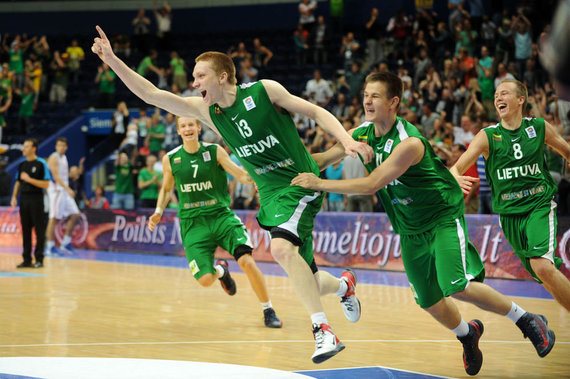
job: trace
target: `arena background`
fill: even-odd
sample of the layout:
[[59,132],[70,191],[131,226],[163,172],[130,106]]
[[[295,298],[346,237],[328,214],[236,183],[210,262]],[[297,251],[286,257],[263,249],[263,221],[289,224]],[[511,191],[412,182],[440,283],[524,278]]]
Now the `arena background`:
[[[59,377],[110,377],[140,377],[145,369],[149,377],[166,373],[167,368],[145,366],[151,359],[161,359],[167,365],[169,357],[140,354],[132,348],[116,353],[115,357],[147,357],[146,362],[103,362],[104,357],[115,354],[115,349],[92,353],[87,343],[72,351],[75,337],[61,327],[75,310],[68,301],[70,294],[77,301],[84,289],[71,286],[54,292],[52,286],[43,291],[40,280],[50,276],[63,283],[75,260],[96,261],[116,260],[119,253],[130,264],[141,254],[167,258],[184,256],[174,211],[166,211],[163,224],[152,234],[144,227],[151,210],[123,211],[85,210],[74,229],[72,244],[81,253],[73,259],[47,259],[47,264],[62,270],[41,274],[16,272],[14,263],[20,258],[21,234],[18,210],[0,206],[0,300],[4,306],[0,318],[4,329],[0,334],[0,355],[7,358],[0,358],[0,378]],[[480,376],[497,377],[569,377],[569,317],[546,293],[530,279],[505,239],[495,215],[466,215],[470,238],[481,254],[488,277],[506,279],[500,286],[512,296],[520,296],[524,304],[552,315],[551,323],[557,327],[558,345],[549,361],[519,352],[520,336],[500,335],[483,346],[496,353]],[[220,42],[229,37],[231,43],[257,36],[270,39],[283,34],[290,35],[298,19],[297,0],[170,0],[174,15],[172,27],[176,46],[185,46],[184,58],[189,64],[197,54],[210,48],[226,49]],[[90,1],[0,1],[0,33],[13,35],[19,33],[47,35],[56,46],[77,37],[86,51],[85,70],[93,70],[99,62],[87,47],[95,34],[94,25],[101,25],[108,35],[133,32],[130,21],[138,8],[152,9],[152,1],[125,1],[94,0]],[[399,237],[393,233],[384,213],[359,214],[322,212],[316,219],[314,242],[317,262],[321,267],[339,268],[350,266],[360,269],[359,275],[389,275],[403,271],[399,248]],[[55,124],[35,132],[42,141],[37,155],[46,157],[51,153],[57,136],[65,136],[71,141],[67,155],[71,163],[87,157],[86,189],[89,196],[105,171],[104,150],[100,147],[108,130],[110,110],[93,110],[90,102],[74,94],[95,92],[90,85],[70,91],[70,102],[60,109]],[[428,347],[398,370],[382,367],[358,369],[346,361],[306,375],[319,378],[426,377],[433,375],[459,376],[463,374],[457,341],[429,335],[426,339]],[[392,2],[368,0],[345,0],[342,30],[361,29],[373,6],[381,7],[380,18],[384,24],[401,7],[413,14],[418,6],[427,6],[447,19],[447,1],[411,0]],[[224,373],[233,373],[235,377],[289,377],[266,371],[240,373],[225,367],[223,363],[248,364],[247,357],[240,356],[238,360],[215,358],[216,365],[200,367],[198,362],[183,368],[194,377],[224,377]],[[268,250],[268,234],[257,225],[254,211],[237,211],[251,233],[255,248],[254,257],[261,262],[274,262]],[[26,298],[34,297],[33,291],[41,292],[50,303],[45,336],[23,315],[34,312],[33,303],[27,304]],[[558,217],[558,252],[564,261],[561,271],[570,278],[570,217]],[[556,1],[527,2],[536,16],[537,30],[550,20]],[[392,348],[400,357],[417,348],[394,349],[388,340],[378,339],[372,349],[379,354],[371,360],[378,365]],[[294,93],[312,72],[293,70],[290,75],[276,74],[279,80],[297,79],[291,87]],[[522,2],[483,0],[484,6],[489,12],[518,6]],[[11,142],[14,148],[7,153],[10,159],[8,170],[13,176],[20,160],[17,148],[22,141],[15,138]],[[453,363],[440,361],[439,349],[449,342],[456,350]],[[97,323],[100,313],[91,318],[79,320],[80,329],[88,329]],[[318,1],[319,11],[330,21],[328,1]],[[381,280],[365,279],[376,290],[389,281],[383,276]],[[436,368],[424,370],[414,359],[432,361]],[[452,339],[430,319],[424,325]],[[269,358],[260,367],[293,370],[279,366]],[[86,356],[100,357],[96,363],[71,359]],[[268,275],[277,275],[272,267],[277,264],[268,264],[262,270]],[[13,342],[30,331],[33,336],[28,342]],[[262,351],[270,338],[263,335],[257,343]],[[64,225],[59,223],[55,238],[61,241]],[[142,105],[132,95],[128,98],[134,109]],[[382,320],[392,314],[385,310],[373,317]],[[491,350],[502,344],[510,345],[506,350]],[[193,356],[171,358],[190,362]],[[529,366],[522,373],[517,367],[518,363]],[[53,342],[62,350],[47,350]],[[407,341],[409,347],[417,338],[413,334]],[[34,280],[33,289],[20,290]],[[420,315],[420,310],[412,303],[413,314]],[[399,285],[406,285],[404,276],[399,275]],[[216,256],[227,257],[227,253],[219,249]],[[89,269],[83,267],[79,275],[88,275]],[[109,371],[96,370],[108,363]],[[122,299],[126,303],[134,300],[131,295]],[[299,374],[304,367],[292,364]],[[67,371],[49,371],[66,366]],[[418,375],[405,370],[422,371]],[[123,85],[117,92],[126,93]],[[221,312],[232,312],[229,306]],[[63,337],[53,339],[59,332]],[[368,331],[363,331],[362,342]]]

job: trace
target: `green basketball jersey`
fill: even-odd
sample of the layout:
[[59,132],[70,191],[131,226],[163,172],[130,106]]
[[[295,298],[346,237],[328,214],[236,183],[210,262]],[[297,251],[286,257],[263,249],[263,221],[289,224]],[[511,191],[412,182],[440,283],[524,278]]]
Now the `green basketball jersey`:
[[179,201],[178,218],[191,218],[196,216],[216,214],[220,208],[229,208],[230,200],[227,185],[227,175],[224,169],[217,163],[217,144],[200,143],[200,147],[198,151],[192,154],[188,153],[182,145],[167,153],[174,178]]
[[311,172],[319,176],[318,167],[306,149],[299,137],[296,126],[288,112],[276,108],[271,102],[261,81],[237,86],[237,92],[236,99],[233,105],[227,108],[222,108],[215,104],[210,106],[209,113],[214,124],[229,147],[258,186],[261,205],[284,188],[289,187],[291,180],[300,172]]
[[550,202],[557,189],[546,165],[544,156],[545,126],[544,118],[523,118],[521,125],[517,130],[506,130],[500,123],[483,129],[487,136],[489,147],[489,155],[486,161],[485,168],[487,179],[491,186],[493,211],[499,214],[525,214],[546,202]]
[[416,127],[402,118],[397,117],[395,123],[387,134],[376,138],[373,123],[367,122],[355,129],[352,136],[355,140],[368,143],[374,150],[376,158],[364,166],[371,172],[388,158],[398,144],[407,138],[412,137],[420,138],[425,147],[425,152],[421,161],[417,164],[412,166],[401,176],[378,191],[385,210],[396,233],[401,234],[413,234],[423,232],[432,228],[440,222],[442,218],[456,218],[464,214],[464,204],[463,195],[458,183],[434,152],[430,144],[420,133]]

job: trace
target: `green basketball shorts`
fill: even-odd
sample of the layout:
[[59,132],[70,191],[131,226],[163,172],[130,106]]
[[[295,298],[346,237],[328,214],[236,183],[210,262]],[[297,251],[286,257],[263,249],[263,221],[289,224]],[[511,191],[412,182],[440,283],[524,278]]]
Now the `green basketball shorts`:
[[253,247],[248,233],[245,227],[237,215],[231,209],[225,208],[220,210],[218,214],[185,219],[180,219],[181,236],[187,259],[193,276],[197,279],[207,273],[215,273],[214,262],[215,249],[219,246],[226,250],[233,256],[239,246],[245,245],[251,248]]
[[445,296],[449,296],[465,289],[470,280],[483,281],[485,273],[483,264],[479,254],[474,246],[468,239],[467,230],[464,216],[454,219],[442,220],[437,226],[425,232],[411,235],[401,235],[400,239],[404,266],[416,302],[423,308],[427,308],[435,304]]
[[534,272],[530,264],[530,259],[540,257],[547,259],[554,263],[557,269],[562,263],[562,259],[555,256],[557,244],[556,235],[557,230],[556,203],[552,200],[524,215],[500,215],[500,223],[506,238],[513,249],[515,254],[520,258],[526,270],[540,283],[543,283]]

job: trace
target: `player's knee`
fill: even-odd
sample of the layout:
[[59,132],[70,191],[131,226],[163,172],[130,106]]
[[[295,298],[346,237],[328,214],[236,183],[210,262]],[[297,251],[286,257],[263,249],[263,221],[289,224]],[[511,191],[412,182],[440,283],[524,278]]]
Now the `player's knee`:
[[543,281],[548,282],[548,278],[553,275],[556,269],[553,263],[547,259],[543,258],[532,258],[530,262],[533,270],[538,277]]
[[212,284],[215,280],[216,279],[214,275],[210,273],[207,273],[197,279],[198,283],[203,287],[208,287],[212,285]]
[[250,253],[246,253],[241,256],[237,261],[240,267],[244,272],[248,270],[256,267],[256,265],[255,261]]
[[273,239],[271,245],[271,253],[275,260],[279,262],[280,261],[289,260],[295,253],[295,249],[294,245],[290,242],[284,239]]
[[470,287],[468,287],[463,290],[452,294],[451,295],[452,298],[462,301],[469,301],[470,297],[468,289]]

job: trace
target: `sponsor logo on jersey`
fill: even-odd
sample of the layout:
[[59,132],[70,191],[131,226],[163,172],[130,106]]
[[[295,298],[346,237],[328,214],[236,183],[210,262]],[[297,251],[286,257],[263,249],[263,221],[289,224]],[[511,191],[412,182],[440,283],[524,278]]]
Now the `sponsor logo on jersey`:
[[211,160],[210,152],[208,151],[203,153],[203,158],[204,162],[207,162]]
[[410,197],[403,199],[396,198],[392,199],[392,203],[396,205],[396,204],[407,205],[408,205],[413,202],[413,199]]
[[504,180],[516,178],[521,177],[532,176],[537,174],[541,174],[541,171],[538,164],[539,163],[535,163],[531,165],[518,166],[509,168],[497,169],[497,178],[500,180]]
[[181,162],[181,157],[175,157],[173,160],[174,164],[180,164]]
[[221,114],[222,112],[222,111],[219,106],[215,105],[214,108],[215,115],[216,114]]
[[536,132],[533,126],[529,126],[529,127],[525,129],[530,139],[531,138],[536,138]]
[[384,152],[390,153],[393,145],[394,140],[390,139],[388,139],[384,147]]
[[493,134],[493,140],[496,141],[502,141],[502,135],[499,135]]
[[279,168],[282,168],[294,165],[296,163],[290,158],[285,159],[285,160],[277,162],[273,162],[267,165],[260,168],[257,168],[254,170],[257,175],[262,175],[268,172],[273,171]]
[[250,110],[255,108],[256,106],[252,97],[253,96],[247,96],[243,101],[244,104],[247,111],[251,111]]
[[193,275],[197,274],[200,270],[195,260],[192,260],[189,264],[189,266]]
[[183,192],[194,192],[208,190],[213,188],[211,181],[205,181],[207,182],[188,183],[184,184],[180,184],[180,191]]

